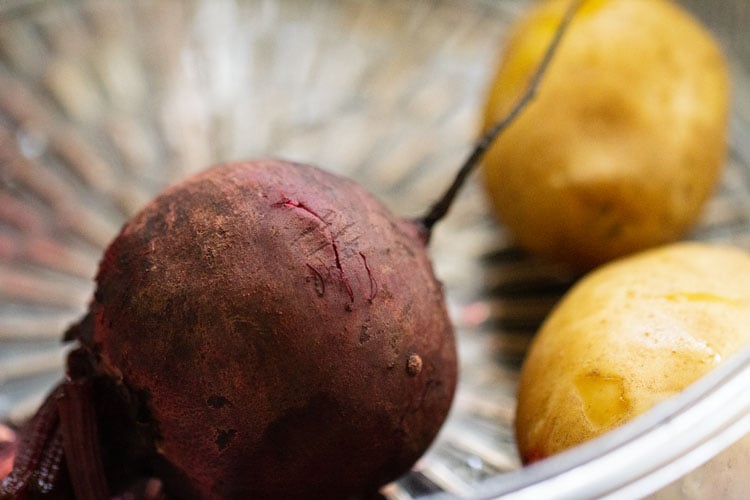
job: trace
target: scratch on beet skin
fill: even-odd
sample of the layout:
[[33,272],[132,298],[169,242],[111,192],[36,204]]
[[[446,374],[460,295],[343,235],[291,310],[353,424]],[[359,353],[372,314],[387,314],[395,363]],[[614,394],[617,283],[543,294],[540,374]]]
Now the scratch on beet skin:
[[377,284],[373,276],[370,268],[367,262],[365,255],[361,252],[358,253],[362,259],[365,268],[370,282],[370,293],[367,299],[370,303],[374,299],[377,294],[378,289]]
[[313,266],[308,263],[307,266],[314,274],[313,278],[316,292],[319,297],[323,297],[325,294],[325,280],[321,273]]
[[[345,274],[341,261],[338,246],[335,238],[328,222],[314,210],[303,202],[299,201],[283,196],[281,201],[274,204],[274,206],[279,206],[293,208],[304,211],[320,221],[328,230],[328,237],[334,256],[335,267],[337,278],[343,285],[350,299],[350,303],[354,303],[354,295],[348,278]],[[321,274],[308,264],[309,267],[319,276]]]

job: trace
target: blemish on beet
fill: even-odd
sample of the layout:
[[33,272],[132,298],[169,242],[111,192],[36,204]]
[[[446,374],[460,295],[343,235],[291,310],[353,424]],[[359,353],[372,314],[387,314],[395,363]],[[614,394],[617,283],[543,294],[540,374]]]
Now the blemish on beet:
[[149,259],[148,258],[144,258],[140,263],[141,266],[144,271],[148,271],[152,270],[154,266],[153,262]]
[[314,288],[318,297],[323,297],[325,294],[325,280],[322,274],[313,266],[309,264],[306,264],[308,268],[312,271],[313,275],[310,277],[308,277],[308,281],[312,280]]
[[220,429],[216,429],[217,435],[215,443],[219,451],[222,451],[227,448],[234,437],[237,433],[237,429],[230,429],[224,430]]
[[374,278],[371,270],[367,262],[365,255],[360,250],[359,254],[362,260],[369,279],[370,287],[369,295],[367,298],[368,302],[372,302],[376,295],[378,290],[377,283]]
[[421,358],[418,354],[412,354],[408,357],[406,368],[408,375],[413,377],[418,375],[422,371],[423,362]]
[[332,250],[334,257],[334,264],[331,270],[343,287],[349,298],[350,303],[354,303],[354,294],[351,285],[342,265],[338,244],[331,228],[331,224],[313,209],[303,202],[284,196],[283,195],[281,201],[273,204],[272,207],[286,207],[301,210],[309,214],[322,223],[328,234],[327,235],[328,242]]
[[223,408],[227,406],[232,406],[231,401],[225,397],[220,395],[211,395],[206,401],[208,406],[213,409],[219,409]]
[[368,326],[366,325],[362,325],[360,329],[359,336],[359,344],[363,344],[367,342],[371,339],[371,335],[368,331]]
[[331,236],[331,245],[334,253],[335,261],[335,265],[339,279],[344,286],[346,291],[350,298],[350,302],[354,301],[353,291],[349,282],[349,281],[344,272],[339,253],[338,246],[332,235]]

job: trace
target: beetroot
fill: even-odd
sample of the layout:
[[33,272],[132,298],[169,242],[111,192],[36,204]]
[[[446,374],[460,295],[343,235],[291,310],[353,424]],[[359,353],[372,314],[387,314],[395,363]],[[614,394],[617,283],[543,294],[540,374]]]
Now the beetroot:
[[575,8],[568,13],[527,91],[507,117],[483,137],[448,191],[423,218],[408,222],[392,215],[378,200],[351,181],[310,166],[272,159],[217,165],[165,191],[127,223],[102,258],[89,313],[64,336],[78,344],[68,357],[66,376],[22,430],[13,469],[0,485],[0,498],[75,498],[97,500],[123,491],[138,498],[341,498],[372,493],[380,486],[406,472],[431,443],[448,413],[456,384],[456,350],[440,284],[435,278],[425,249],[433,225],[445,215],[459,189],[488,146],[531,99]]
[[373,489],[405,472],[430,444],[447,414],[455,385],[457,356],[439,282],[434,279],[417,226],[392,216],[382,204],[354,183],[309,166],[270,160],[216,166],[166,191],[129,222],[107,250],[97,278],[98,286],[92,306],[93,336],[81,339],[88,349],[99,354],[98,368],[118,379],[143,400],[158,435],[158,453],[185,481],[168,482],[171,492],[217,498],[309,496],[311,486],[324,498]]

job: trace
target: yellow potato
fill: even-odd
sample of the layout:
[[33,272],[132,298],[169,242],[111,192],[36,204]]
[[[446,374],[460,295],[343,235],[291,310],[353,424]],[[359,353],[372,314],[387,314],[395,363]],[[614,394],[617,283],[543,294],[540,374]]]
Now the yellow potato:
[[[613,258],[678,239],[698,218],[702,206],[715,188],[726,155],[729,100],[729,75],[722,52],[708,32],[676,5],[666,0],[585,0],[565,36],[534,101],[490,149],[483,165],[484,180],[495,212],[521,246],[537,254],[587,269]],[[484,126],[488,127],[504,115],[520,95],[558,25],[569,0],[550,0],[539,4],[513,28],[485,107]]]
[[614,261],[587,275],[568,292],[545,321],[531,345],[521,373],[516,418],[516,436],[519,451],[524,462],[539,460],[599,435],[629,420],[679,392],[750,342],[750,252],[734,247],[701,243],[674,243]]

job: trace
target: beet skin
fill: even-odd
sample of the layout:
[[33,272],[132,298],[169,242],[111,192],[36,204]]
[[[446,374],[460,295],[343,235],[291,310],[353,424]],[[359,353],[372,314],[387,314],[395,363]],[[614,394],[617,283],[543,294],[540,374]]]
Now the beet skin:
[[98,286],[91,307],[94,328],[79,339],[97,358],[98,370],[113,377],[141,404],[155,432],[156,464],[168,492],[181,497],[224,498],[334,498],[371,491],[406,472],[431,443],[447,415],[455,388],[456,354],[451,324],[417,225],[393,216],[381,203],[355,183],[309,166],[273,160],[218,165],[165,191],[125,226],[106,252],[97,279]]

